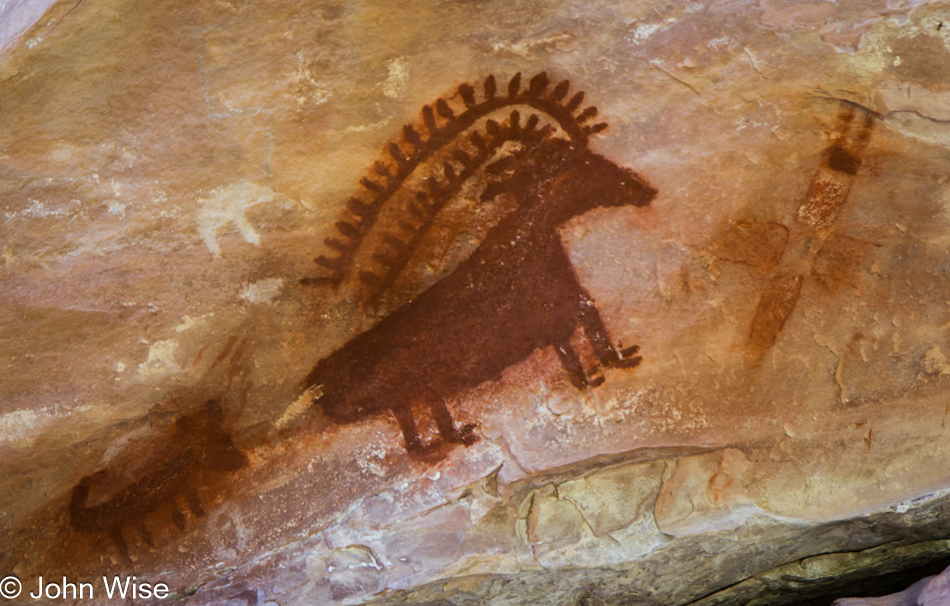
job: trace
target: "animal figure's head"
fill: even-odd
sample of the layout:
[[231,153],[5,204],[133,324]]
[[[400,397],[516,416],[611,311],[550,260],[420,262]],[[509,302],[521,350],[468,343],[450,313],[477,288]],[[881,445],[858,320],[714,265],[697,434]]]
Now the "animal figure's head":
[[207,468],[219,471],[233,471],[244,467],[248,462],[246,457],[235,445],[231,435],[224,426],[225,422],[224,414],[219,403],[215,400],[208,400],[205,405],[196,411],[179,417],[175,422],[176,438],[181,442],[184,449],[190,449],[199,456],[201,464]]
[[522,211],[534,220],[543,215],[543,221],[551,227],[560,225],[574,217],[595,209],[630,205],[641,207],[648,205],[656,194],[656,190],[632,170],[622,167],[584,147],[579,147],[572,141],[559,138],[551,138],[543,141],[517,159],[508,163],[508,177],[485,190],[483,200],[502,193],[513,195],[522,206]]
[[[338,235],[325,240],[326,246],[337,254],[314,259],[326,275],[302,279],[303,284],[339,286],[355,266],[367,300],[372,302],[389,290],[415,254],[441,211],[472,182],[487,178],[482,197],[483,201],[508,190],[537,227],[560,224],[593,208],[628,205],[645,206],[657,192],[637,175],[588,150],[589,138],[607,128],[607,123],[592,123],[599,111],[593,106],[583,108],[584,92],[569,94],[570,84],[565,80],[553,85],[545,72],[540,72],[523,87],[521,74],[516,74],[502,91],[492,75],[484,81],[481,101],[472,83],[460,84],[456,94],[423,107],[421,123],[404,126],[401,140],[393,141],[386,147],[386,155],[374,164],[371,175],[360,180],[365,192],[349,200],[343,217],[336,224]],[[520,147],[520,152],[501,160],[513,147]],[[510,113],[500,122],[492,118],[504,111]],[[378,244],[363,251],[363,244],[368,240]],[[377,237],[367,238],[374,228],[382,233]],[[530,111],[525,120],[520,112]]]
[[581,212],[601,207],[605,208],[631,205],[637,207],[648,206],[658,191],[630,168],[622,167],[588,149],[584,149],[581,153],[577,154],[570,175],[572,191]]

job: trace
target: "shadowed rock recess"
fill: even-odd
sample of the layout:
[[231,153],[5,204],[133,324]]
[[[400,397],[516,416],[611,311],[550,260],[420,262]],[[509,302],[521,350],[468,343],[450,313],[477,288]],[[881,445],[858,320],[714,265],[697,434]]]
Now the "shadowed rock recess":
[[[0,421],[0,592],[23,588],[8,604],[59,603],[65,582],[93,585],[78,603],[125,604],[132,596],[108,595],[105,580],[135,576],[136,603],[195,605],[558,605],[701,606],[883,604],[869,598],[899,592],[887,604],[945,604],[947,575],[950,550],[950,2],[915,0],[703,0],[698,2],[467,0],[429,2],[61,0],[0,6]],[[34,601],[40,576],[51,585]]]

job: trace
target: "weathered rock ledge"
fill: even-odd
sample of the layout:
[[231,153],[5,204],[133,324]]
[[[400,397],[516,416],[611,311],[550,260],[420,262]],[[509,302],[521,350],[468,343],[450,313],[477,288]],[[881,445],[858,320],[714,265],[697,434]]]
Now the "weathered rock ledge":
[[[359,603],[383,587],[396,587],[368,604],[633,604],[676,606],[708,606],[824,603],[860,591],[876,596],[899,589],[921,576],[942,571],[950,561],[950,494],[942,492],[849,519],[818,522],[784,519],[755,508],[716,509],[715,485],[689,486],[694,509],[682,519],[670,519],[662,501],[678,488],[669,469],[704,466],[721,474],[729,451],[714,451],[704,454],[645,462],[613,463],[577,474],[562,471],[559,478],[539,477],[509,488],[507,497],[500,495],[494,475],[462,490],[460,498],[367,536],[358,545],[336,540],[340,529],[331,527],[320,536],[289,545],[259,561],[202,586],[192,599],[205,604],[248,588],[268,586],[273,569],[282,570],[279,586],[294,599],[284,602],[279,591],[261,593],[280,603]],[[470,510],[486,511],[475,526],[467,524]]]

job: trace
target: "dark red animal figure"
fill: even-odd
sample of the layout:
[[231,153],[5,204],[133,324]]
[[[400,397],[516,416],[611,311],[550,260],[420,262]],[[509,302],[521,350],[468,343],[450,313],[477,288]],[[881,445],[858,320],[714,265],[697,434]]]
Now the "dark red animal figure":
[[84,477],[73,489],[69,505],[69,521],[72,528],[84,533],[103,533],[108,535],[127,562],[130,558],[123,527],[135,527],[147,545],[153,546],[152,536],[146,525],[147,518],[164,506],[170,506],[172,520],[180,531],[185,528],[185,517],[178,504],[181,499],[194,516],[204,516],[204,511],[199,496],[199,489],[211,482],[214,475],[236,470],[248,464],[245,455],[238,450],[224,427],[224,415],[217,401],[209,400],[204,406],[193,412],[178,417],[174,423],[171,436],[162,440],[157,449],[141,454],[148,471],[133,479],[126,479],[108,469]]
[[[444,441],[469,445],[477,440],[472,426],[457,426],[445,405],[446,400],[483,382],[497,379],[506,368],[526,359],[535,349],[553,346],[573,384],[580,389],[598,386],[604,379],[587,370],[569,340],[582,327],[602,367],[629,368],[640,363],[636,346],[620,351],[614,347],[589,292],[580,283],[557,232],[568,220],[598,207],[647,206],[657,192],[640,177],[587,149],[588,136],[605,128],[606,124],[584,125],[598,113],[592,106],[575,116],[584,96],[580,92],[565,102],[569,86],[565,80],[548,92],[548,77],[542,72],[522,92],[520,74],[511,79],[506,96],[498,96],[493,76],[485,81],[485,101],[477,103],[472,85],[463,84],[457,92],[466,109],[458,115],[444,98],[422,109],[427,138],[408,125],[404,130],[405,144],[389,144],[393,164],[376,163],[382,183],[366,179],[361,183],[375,195],[368,201],[352,199],[348,206],[351,217],[336,224],[344,239],[327,239],[327,245],[341,252],[336,259],[320,258],[316,262],[330,270],[329,277],[305,279],[305,283],[339,285],[359,260],[358,251],[382,213],[383,204],[404,194],[410,174],[425,164],[437,165],[394,222],[392,231],[381,239],[386,250],[376,252],[366,264],[376,264],[378,269],[359,273],[368,301],[377,300],[391,288],[435,221],[436,214],[470,182],[482,182],[481,202],[487,204],[502,196],[509,204],[474,252],[449,274],[316,365],[303,384],[323,393],[316,401],[330,420],[345,423],[390,410],[395,414],[410,454],[422,454],[436,446],[423,444],[413,413],[414,403],[426,404]],[[539,117],[532,114],[523,125],[516,109],[500,124],[488,118],[482,129],[474,128],[479,120],[508,106],[527,106],[549,116],[554,123],[538,129]]]

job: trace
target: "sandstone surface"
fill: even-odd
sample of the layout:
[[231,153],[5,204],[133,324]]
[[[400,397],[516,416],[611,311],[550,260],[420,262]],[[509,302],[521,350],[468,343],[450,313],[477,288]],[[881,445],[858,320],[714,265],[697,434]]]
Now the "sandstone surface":
[[[909,0],[630,2],[600,1],[280,2],[86,0],[56,3],[0,55],[0,458],[0,574],[15,574],[30,588],[37,577],[91,579],[125,573],[170,587],[172,604],[799,604],[804,596],[850,596],[867,578],[898,579],[883,595],[944,568],[950,529],[950,306],[950,3]],[[532,95],[546,72],[545,100],[563,79],[584,101],[609,128],[590,136],[589,150],[633,172],[657,192],[648,205],[596,208],[559,223],[558,240],[618,351],[639,345],[640,365],[569,373],[564,352],[546,343],[490,379],[439,399],[477,441],[411,454],[396,418],[387,410],[340,423],[307,404],[326,387],[305,381],[318,362],[391,321],[457,270],[509,211],[511,196],[485,197],[488,169],[451,196],[391,289],[368,306],[356,274],[335,287],[305,282],[327,274],[312,259],[328,254],[350,196],[365,196],[376,159],[398,170],[388,142],[410,149],[403,125],[448,127],[470,104],[459,85],[470,82],[480,104],[492,73],[501,99],[515,73],[523,74],[517,94]],[[392,345],[377,368],[383,376],[434,376],[479,354],[469,333],[446,360],[418,360]],[[599,362],[595,340],[578,327],[569,341],[588,370]],[[422,442],[437,441],[443,429],[419,410]],[[533,158],[526,138],[491,157]],[[508,107],[491,116],[510,130]],[[431,173],[450,183],[449,170],[433,164]]]

